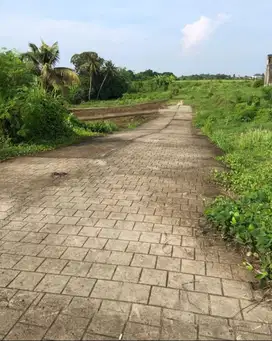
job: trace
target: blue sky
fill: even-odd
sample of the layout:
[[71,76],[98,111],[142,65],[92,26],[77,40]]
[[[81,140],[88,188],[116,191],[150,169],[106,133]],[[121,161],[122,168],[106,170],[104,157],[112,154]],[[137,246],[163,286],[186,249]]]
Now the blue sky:
[[101,1],[87,0],[72,1],[68,0],[0,0],[0,46],[25,51],[29,41],[39,44],[41,37],[48,43],[59,42],[61,57],[61,65],[68,67],[71,55],[85,51],[97,51],[104,59],[110,59],[118,66],[124,66],[135,71],[141,71],[149,68],[159,71],[171,71],[178,75],[197,73],[223,73],[247,75],[264,72],[267,54],[272,52],[272,39],[271,22],[272,0],[160,0],[105,0]]

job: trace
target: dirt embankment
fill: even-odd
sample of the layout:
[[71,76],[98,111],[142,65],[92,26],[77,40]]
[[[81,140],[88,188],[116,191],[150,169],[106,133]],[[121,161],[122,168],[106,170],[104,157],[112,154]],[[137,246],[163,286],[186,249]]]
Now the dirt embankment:
[[84,120],[89,120],[106,119],[110,118],[128,116],[135,115],[139,115],[151,113],[154,114],[160,109],[166,107],[166,100],[158,101],[127,106],[114,107],[92,108],[71,108],[70,111],[74,113],[79,119]]

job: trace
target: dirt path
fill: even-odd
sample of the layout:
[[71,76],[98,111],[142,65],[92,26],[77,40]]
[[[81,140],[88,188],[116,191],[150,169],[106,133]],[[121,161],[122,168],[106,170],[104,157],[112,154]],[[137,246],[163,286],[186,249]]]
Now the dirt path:
[[[259,299],[258,293],[251,290],[249,274],[239,266],[241,259],[233,250],[229,250],[221,239],[201,234],[200,221],[204,197],[217,193],[207,180],[210,169],[218,166],[214,159],[216,150],[206,139],[195,132],[191,125],[192,114],[189,107],[177,106],[160,112],[159,117],[135,130],[95,139],[91,142],[46,153],[33,157],[25,157],[0,164],[0,337],[8,339],[59,339],[63,340],[98,339],[187,339],[271,340],[272,311],[265,305],[256,303],[253,299]],[[52,172],[66,172],[60,176],[52,176]]]

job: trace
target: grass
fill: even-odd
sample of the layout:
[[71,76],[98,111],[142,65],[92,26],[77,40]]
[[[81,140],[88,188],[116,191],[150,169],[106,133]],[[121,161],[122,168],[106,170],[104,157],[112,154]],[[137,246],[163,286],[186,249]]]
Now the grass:
[[152,102],[160,100],[167,100],[171,97],[169,91],[164,91],[166,92],[153,92],[145,93],[127,94],[123,95],[123,97],[119,99],[113,100],[105,100],[107,101],[99,100],[94,100],[87,102],[82,103],[78,105],[73,106],[73,108],[85,108],[98,107],[96,108],[113,107],[124,106],[140,104]]
[[272,280],[272,147],[272,89],[268,87],[256,87],[254,81],[186,81],[180,83],[181,90],[185,104],[191,104],[196,112],[194,123],[218,146],[226,153],[219,159],[228,166],[229,172],[215,172],[215,179],[231,193],[230,197],[220,196],[206,211],[207,217],[214,225],[222,231],[225,238],[230,238],[243,247],[247,254],[245,258],[245,265],[249,270],[253,271],[262,284],[266,281]]
[[49,151],[58,148],[71,145],[80,142],[86,138],[91,136],[95,136],[98,134],[91,132],[87,132],[83,130],[78,129],[78,133],[72,136],[68,137],[61,138],[54,141],[42,141],[35,143],[28,143],[14,144],[10,143],[0,144],[0,161],[6,160],[15,157],[27,155],[31,155],[35,154],[39,152]]
[[135,116],[112,119],[111,121],[101,121],[81,122],[76,119],[77,125],[74,126],[74,135],[55,140],[56,141],[42,141],[35,143],[29,143],[13,144],[7,140],[0,142],[0,161],[1,161],[15,157],[27,155],[32,155],[41,152],[53,150],[62,147],[71,145],[80,142],[86,138],[91,136],[95,136],[107,134],[120,130],[125,129],[134,129],[144,123],[155,117],[157,115],[143,115],[139,116]]

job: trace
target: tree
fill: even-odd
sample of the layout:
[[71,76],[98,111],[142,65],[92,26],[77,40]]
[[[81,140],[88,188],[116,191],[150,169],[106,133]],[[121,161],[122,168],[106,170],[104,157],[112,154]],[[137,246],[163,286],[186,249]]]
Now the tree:
[[111,62],[113,61],[106,61],[104,65],[104,70],[101,71],[104,72],[105,75],[101,84],[97,95],[97,99],[99,99],[99,96],[102,89],[104,85],[107,78],[109,77],[113,77],[117,75],[117,69],[113,63]]
[[87,74],[89,78],[89,83],[88,100],[92,99],[91,98],[91,94],[93,89],[93,82],[95,74],[97,74],[101,67],[104,61],[102,58],[100,58],[96,52],[84,52],[80,54],[76,54],[72,56],[71,61],[75,66],[76,71],[80,74]]
[[34,43],[29,43],[29,51],[23,54],[22,55],[22,59],[28,62],[31,66],[34,73],[41,78],[42,87],[46,90],[50,90],[55,87],[64,91],[65,87],[69,86],[73,84],[79,83],[79,79],[76,73],[72,69],[65,67],[56,67],[56,65],[59,61],[59,56],[60,56],[58,43],[56,42],[51,46],[47,45],[43,40],[40,47],[37,47]]

